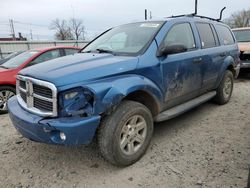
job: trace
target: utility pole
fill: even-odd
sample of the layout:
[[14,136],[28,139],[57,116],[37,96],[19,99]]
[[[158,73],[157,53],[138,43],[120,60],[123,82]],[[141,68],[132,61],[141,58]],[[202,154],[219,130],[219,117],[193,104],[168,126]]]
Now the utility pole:
[[11,18],[9,21],[10,23],[11,35],[14,41],[15,40],[16,40],[14,26],[13,21]]
[[72,4],[71,5],[73,15],[72,13],[73,16],[73,19],[75,19],[75,10]]
[[32,41],[33,39],[32,28],[31,30],[30,28],[30,37]]
[[147,9],[145,9],[145,20],[147,20]]

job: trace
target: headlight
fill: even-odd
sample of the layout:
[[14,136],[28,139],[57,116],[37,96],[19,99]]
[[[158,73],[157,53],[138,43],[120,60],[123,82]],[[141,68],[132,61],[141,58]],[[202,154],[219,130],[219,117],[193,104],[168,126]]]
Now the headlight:
[[71,93],[66,93],[64,97],[66,100],[69,100],[73,98],[79,94],[78,92],[69,92]]
[[61,93],[60,95],[59,102],[61,116],[78,116],[76,115],[83,116],[90,116],[93,112],[93,93],[90,91],[84,88],[75,88]]

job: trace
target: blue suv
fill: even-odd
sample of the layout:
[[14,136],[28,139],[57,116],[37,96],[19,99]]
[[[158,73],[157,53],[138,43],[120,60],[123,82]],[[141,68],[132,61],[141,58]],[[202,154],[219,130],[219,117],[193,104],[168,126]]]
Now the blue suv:
[[180,16],[157,21],[149,21],[127,24],[110,29],[99,36],[91,42],[77,54],[60,58],[22,70],[17,77],[17,96],[12,98],[8,101],[9,115],[15,127],[22,135],[31,140],[51,144],[73,145],[88,144],[96,137],[101,153],[106,160],[115,165],[125,166],[133,163],[140,159],[149,145],[153,133],[154,123],[170,119],[200,104],[212,99],[220,105],[229,102],[233,89],[234,78],[239,74],[239,50],[234,36],[229,27],[220,22],[195,16]]

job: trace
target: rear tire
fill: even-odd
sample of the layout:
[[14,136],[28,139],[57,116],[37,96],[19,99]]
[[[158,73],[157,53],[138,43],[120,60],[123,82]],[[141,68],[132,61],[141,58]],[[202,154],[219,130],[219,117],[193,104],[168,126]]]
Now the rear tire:
[[102,155],[107,161],[115,165],[120,166],[127,166],[139,160],[145,152],[150,142],[153,132],[153,119],[150,111],[143,105],[137,102],[131,101],[123,101],[113,112],[113,113],[105,117],[102,122],[98,131],[98,136],[97,134],[99,148]]
[[8,100],[16,94],[16,92],[14,88],[9,86],[0,86],[0,114],[4,114],[8,112],[7,103]]
[[233,89],[234,81],[233,73],[229,70],[226,70],[222,80],[219,86],[216,91],[217,91],[217,93],[214,99],[214,101],[218,104],[222,105],[228,103],[230,99],[232,94]]

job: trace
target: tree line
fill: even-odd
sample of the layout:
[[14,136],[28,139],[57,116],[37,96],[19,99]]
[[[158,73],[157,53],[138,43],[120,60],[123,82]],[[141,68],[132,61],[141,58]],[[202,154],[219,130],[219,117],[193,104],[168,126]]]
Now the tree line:
[[236,13],[231,14],[231,16],[230,17],[223,20],[224,22],[232,28],[249,27],[250,27],[250,9],[247,10],[243,9],[243,10],[235,12]]
[[56,31],[55,36],[56,39],[59,40],[85,40],[85,28],[81,19],[72,18],[68,21],[64,19],[63,20],[57,19],[53,20],[50,25],[50,29]]

